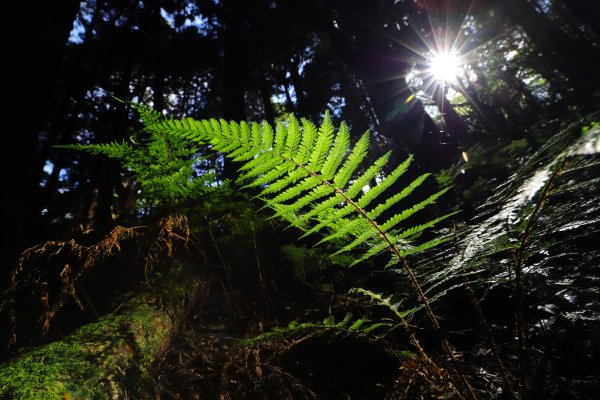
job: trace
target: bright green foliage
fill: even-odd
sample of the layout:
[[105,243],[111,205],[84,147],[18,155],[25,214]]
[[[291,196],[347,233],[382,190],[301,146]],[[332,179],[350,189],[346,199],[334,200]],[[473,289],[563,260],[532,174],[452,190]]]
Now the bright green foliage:
[[590,131],[600,126],[600,122],[593,120],[595,121],[591,121],[589,124],[582,127],[582,134],[585,135]]
[[353,319],[352,314],[348,313],[342,320],[336,322],[334,316],[329,316],[322,321],[299,323],[296,321],[291,322],[287,327],[275,327],[273,330],[248,339],[243,340],[238,343],[239,346],[246,346],[268,341],[283,340],[297,340],[303,338],[326,335],[332,338],[339,335],[371,336],[375,330],[380,330],[385,328],[386,333],[393,324],[383,322],[371,323],[364,319]]
[[406,310],[401,310],[402,301],[393,301],[392,296],[385,297],[381,294],[366,289],[360,288],[354,288],[349,291],[352,293],[360,294],[369,298],[374,301],[380,305],[385,307],[392,311],[393,314],[401,321],[405,321],[409,319],[417,310],[421,308],[420,306],[416,307]]
[[[154,130],[148,134],[131,140],[131,143],[90,144],[86,145],[77,144],[58,146],[62,148],[84,151],[95,155],[104,155],[121,161],[126,169],[132,174],[133,181],[139,186],[140,192],[136,208],[140,209],[166,203],[177,203],[183,200],[200,196],[208,190],[215,179],[212,173],[200,175],[195,171],[195,166],[203,159],[197,155],[199,149],[187,140],[159,132]],[[139,108],[142,122],[149,125],[158,122],[162,118],[159,113],[149,108]]]
[[338,253],[350,252],[360,245],[365,245],[369,248],[354,264],[391,250],[396,262],[407,255],[433,247],[444,240],[438,239],[416,246],[410,244],[421,232],[453,214],[448,214],[426,223],[410,226],[404,225],[408,218],[437,200],[447,189],[441,191],[386,219],[381,218],[384,212],[396,208],[398,202],[408,196],[426,180],[427,174],[418,177],[398,192],[387,197],[381,195],[400,180],[413,159],[408,159],[389,174],[383,172],[389,161],[389,152],[359,174],[359,168],[367,153],[369,145],[368,134],[363,135],[354,146],[350,146],[350,134],[344,122],[336,132],[328,113],[319,128],[303,118],[300,122],[293,116],[278,124],[275,130],[265,122],[261,124],[228,122],[224,120],[164,119],[157,116],[147,107],[137,105],[148,133],[153,136],[162,135],[170,140],[183,140],[206,145],[235,161],[244,163],[240,170],[240,181],[260,191],[259,197],[275,211],[275,217],[285,220],[292,226],[302,229],[306,235],[319,232],[324,234],[323,241],[340,240],[346,243]]
[[[130,312],[118,316],[112,315],[103,317],[98,321],[82,327],[64,339],[34,349],[0,366],[0,398],[41,400],[54,399],[92,399],[125,398],[129,396],[141,399],[139,392],[144,384],[148,385],[150,381],[147,368],[163,344],[168,334],[172,321],[166,312],[158,311],[148,304],[148,300],[143,297],[131,301]],[[133,393],[122,393],[128,389]],[[151,332],[147,331],[148,327],[152,328]]]

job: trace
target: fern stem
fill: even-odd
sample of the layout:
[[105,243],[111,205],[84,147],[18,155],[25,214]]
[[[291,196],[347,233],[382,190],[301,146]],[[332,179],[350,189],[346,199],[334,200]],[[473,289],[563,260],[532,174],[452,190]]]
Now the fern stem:
[[566,158],[561,164],[553,173],[544,187],[539,199],[532,212],[526,226],[518,248],[514,251],[515,269],[515,298],[517,305],[516,326],[518,346],[520,390],[521,399],[525,400],[529,397],[531,360],[529,356],[527,330],[527,321],[524,297],[523,278],[523,263],[525,254],[536,218],[548,197],[556,179],[562,174],[567,164]]
[[[517,397],[509,379],[508,369],[506,367],[500,356],[500,353],[493,337],[488,323],[485,317],[477,299],[473,287],[469,281],[465,267],[462,264],[461,269],[461,275],[471,302],[473,308],[481,324],[489,343],[492,355],[495,361],[498,365],[501,377],[502,380],[507,389],[507,394],[510,400],[515,400]],[[459,253],[458,244],[455,240],[455,245],[457,253]]]
[[439,334],[442,342],[442,346],[454,366],[455,370],[463,384],[469,393],[469,397],[473,400],[477,400],[477,396],[469,382],[458,366],[458,361],[453,352],[450,344],[443,333],[438,320],[435,316],[429,302],[412,269],[407,259],[401,256],[398,250],[389,240],[386,235],[386,239],[390,245],[393,252],[398,257],[403,268],[407,274],[423,305],[435,331]]
[[393,306],[390,301],[379,296],[368,290],[360,290],[361,293],[366,294],[373,299],[375,299],[386,306],[388,309],[392,310],[395,316],[400,320],[401,324],[409,335],[410,341],[422,358],[442,380],[446,380],[453,392],[462,400],[466,399],[465,398],[458,388],[458,387],[450,376],[444,376],[444,370],[435,363],[427,354],[421,345],[414,332],[406,320],[402,313],[398,311],[398,308]]
[[[324,178],[324,177],[292,159],[280,154],[277,154],[283,159],[294,164],[299,168],[305,169],[309,174],[321,180],[324,184],[332,189],[343,198],[345,202],[355,208],[357,212],[373,226],[381,237],[387,244],[389,248],[397,259],[408,276],[412,286],[416,290],[419,300],[423,305],[434,329],[440,336],[443,348],[453,365],[462,382],[469,393],[469,397],[473,400],[477,400],[477,397],[472,387],[464,375],[458,367],[458,361],[455,356],[448,341],[443,334],[438,319],[436,318],[429,301],[417,279],[416,276],[407,259],[403,257],[397,247],[391,240],[387,234],[376,221],[369,217],[368,213],[362,208],[342,190]],[[411,338],[419,352],[429,360],[414,334],[409,330]],[[404,326],[408,329],[408,324],[404,321]],[[458,395],[463,398],[461,394],[457,391]]]

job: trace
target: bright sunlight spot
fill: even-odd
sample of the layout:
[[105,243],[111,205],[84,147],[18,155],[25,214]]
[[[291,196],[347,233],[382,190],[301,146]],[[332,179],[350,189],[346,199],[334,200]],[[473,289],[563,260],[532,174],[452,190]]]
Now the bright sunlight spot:
[[450,82],[455,80],[457,76],[461,74],[462,65],[458,57],[452,53],[436,53],[431,60],[431,65],[430,72],[438,81]]

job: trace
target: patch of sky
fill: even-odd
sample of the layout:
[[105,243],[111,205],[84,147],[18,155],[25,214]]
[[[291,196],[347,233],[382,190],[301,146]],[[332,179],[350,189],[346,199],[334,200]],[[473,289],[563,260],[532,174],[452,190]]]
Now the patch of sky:
[[167,95],[167,101],[169,106],[174,107],[178,105],[179,103],[179,95],[174,93],[171,93]]
[[424,108],[427,114],[431,116],[431,118],[435,120],[436,119],[441,117],[441,114],[439,108],[435,105],[424,104]]
[[[44,176],[40,182],[40,187],[46,187],[46,186],[48,182],[48,177],[53,173],[55,166],[55,165],[52,161],[48,160],[47,160],[43,168],[43,172],[44,171],[46,175]],[[61,168],[58,174],[58,182],[62,182],[66,181],[68,177],[68,173],[66,169]]]
[[546,14],[550,13],[552,7],[551,0],[537,0],[536,2],[535,0],[536,6],[540,11],[541,11]]
[[464,36],[468,36],[472,35],[478,31],[478,30],[477,26],[475,22],[475,18],[473,15],[469,15],[464,18],[462,27],[463,33]]
[[208,34],[209,28],[208,19],[201,14],[197,12],[197,10],[190,5],[188,5],[185,10],[187,15],[197,14],[192,17],[186,16],[181,26],[176,26],[176,14],[167,12],[164,8],[160,8],[160,13],[164,20],[168,23],[170,27],[174,29],[178,32],[186,29],[190,27],[195,28],[198,33],[202,35]]
[[86,129],[81,129],[76,136],[77,143],[86,144],[90,144],[93,137],[94,136],[92,132]]
[[280,85],[279,88],[281,91],[271,96],[271,101],[276,104],[286,104],[288,96],[292,102],[296,105],[297,99],[294,87],[287,87],[284,85]]
[[275,104],[284,104],[286,101],[286,97],[284,93],[282,92],[278,93],[271,96],[271,101]]
[[72,28],[69,35],[68,42],[74,44],[79,44],[83,43],[83,37],[86,31],[85,24],[90,24],[92,19],[93,10],[91,6],[85,1],[81,1],[80,9],[77,14]]
[[160,11],[161,15],[166,22],[167,20],[167,22],[171,28],[174,28],[175,24],[175,18],[174,14],[169,13],[163,8],[161,8]]
[[327,104],[327,108],[331,111],[332,115],[336,117],[336,118],[340,118],[343,109],[346,104],[346,101],[344,97],[340,96],[333,96]]

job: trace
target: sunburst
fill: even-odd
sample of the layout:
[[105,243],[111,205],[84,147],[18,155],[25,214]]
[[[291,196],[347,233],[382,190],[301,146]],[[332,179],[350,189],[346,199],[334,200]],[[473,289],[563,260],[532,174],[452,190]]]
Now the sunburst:
[[[410,87],[414,90],[416,97],[427,99],[433,99],[439,110],[434,110],[431,106],[428,112],[445,114],[444,105],[449,103],[439,99],[449,96],[448,101],[452,101],[457,95],[462,95],[470,105],[476,108],[476,104],[472,100],[465,88],[477,84],[471,66],[482,62],[478,58],[478,50],[489,43],[490,39],[482,41],[473,33],[478,31],[473,27],[474,19],[472,12],[474,0],[466,10],[450,10],[450,2],[446,3],[448,7],[444,12],[439,7],[434,10],[436,15],[432,17],[430,9],[425,9],[423,14],[424,20],[410,19],[406,21],[419,39],[418,43],[414,42],[396,41],[401,45],[413,52],[416,57],[412,58],[413,67],[405,76]],[[458,21],[457,14],[462,14],[462,20]],[[440,13],[445,13],[445,18]]]
[[[399,43],[411,51],[418,57],[414,61],[414,67],[410,74],[421,82],[421,90],[429,93],[436,92],[438,87],[452,87],[460,91],[460,82],[468,78],[468,64],[475,62],[475,51],[484,44],[473,45],[474,36],[470,34],[472,19],[473,0],[466,11],[450,10],[451,1],[447,3],[448,8],[445,12],[437,8],[433,19],[429,9],[424,9],[425,20],[408,22],[420,40],[419,44],[414,43],[410,45],[404,42]],[[457,21],[456,13],[463,14],[462,21]],[[445,13],[445,17],[437,13]],[[445,22],[439,23],[440,19]]]
[[451,83],[455,81],[458,77],[464,73],[463,69],[464,63],[460,56],[455,51],[445,52],[434,52],[428,60],[429,62],[429,66],[427,73],[439,82],[443,83],[447,82]]

